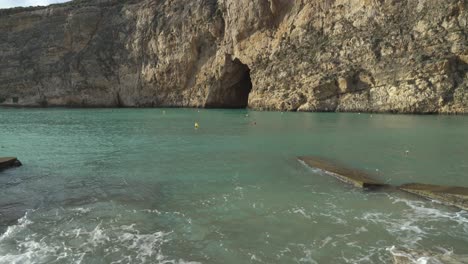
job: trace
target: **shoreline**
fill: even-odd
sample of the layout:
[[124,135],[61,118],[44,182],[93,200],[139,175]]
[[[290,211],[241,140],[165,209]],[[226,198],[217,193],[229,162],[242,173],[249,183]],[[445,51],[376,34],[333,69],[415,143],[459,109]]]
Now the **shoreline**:
[[342,114],[346,113],[351,114],[369,114],[392,115],[406,115],[429,116],[467,116],[468,112],[409,112],[387,111],[299,111],[267,109],[245,108],[217,108],[195,107],[167,106],[150,107],[146,106],[46,106],[4,105],[0,105],[0,109],[182,109],[215,110],[237,110],[256,111],[261,112],[304,113],[338,113]]

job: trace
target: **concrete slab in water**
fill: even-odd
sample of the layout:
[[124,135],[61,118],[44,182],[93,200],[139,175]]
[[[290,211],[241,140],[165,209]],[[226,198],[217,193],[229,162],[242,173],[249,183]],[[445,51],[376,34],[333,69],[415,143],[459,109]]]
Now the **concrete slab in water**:
[[13,167],[18,167],[22,165],[20,161],[15,157],[0,157],[0,170],[1,170]]
[[387,185],[373,178],[373,176],[366,172],[359,170],[345,167],[335,162],[321,158],[312,156],[303,156],[297,158],[303,162],[307,165],[313,168],[317,168],[330,173],[332,175],[340,180],[353,185],[360,188],[371,188],[386,187]]
[[437,200],[446,204],[452,205],[465,210],[468,210],[468,187],[460,187],[444,186],[424,184],[414,183],[410,184],[405,184],[399,187],[399,189],[407,192],[415,194],[419,196],[433,200]]

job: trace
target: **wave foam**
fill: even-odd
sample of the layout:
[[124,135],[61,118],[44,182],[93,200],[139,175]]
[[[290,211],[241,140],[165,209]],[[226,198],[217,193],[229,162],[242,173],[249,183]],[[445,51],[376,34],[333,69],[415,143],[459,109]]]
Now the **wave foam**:
[[[72,219],[67,221],[65,214],[58,217],[55,222],[49,225],[56,227],[43,229],[42,221],[31,221],[29,212],[18,221],[18,225],[8,227],[7,231],[0,237],[0,264],[21,263],[48,263],[60,261],[71,263],[88,263],[98,261],[104,261],[110,263],[143,263],[186,264],[197,264],[199,263],[178,259],[174,259],[164,254],[163,246],[171,241],[172,231],[143,232],[136,223],[125,225],[118,225],[115,219],[101,220],[93,226],[89,226],[90,221],[88,216],[82,216],[87,218],[87,223],[77,222],[72,216],[76,217],[76,212],[88,213],[88,210],[82,210],[70,209],[68,215]],[[34,217],[44,217],[42,214]]]
[[33,223],[32,221],[28,219],[28,213],[30,212],[26,212],[24,216],[19,219],[18,220],[16,225],[10,226],[9,226],[5,232],[5,233],[0,236],[0,242],[12,236],[16,233],[24,229],[29,225]]

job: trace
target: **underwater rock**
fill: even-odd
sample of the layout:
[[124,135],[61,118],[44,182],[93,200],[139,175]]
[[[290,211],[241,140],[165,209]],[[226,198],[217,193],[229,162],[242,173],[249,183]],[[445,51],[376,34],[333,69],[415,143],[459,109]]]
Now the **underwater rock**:
[[436,200],[447,205],[454,206],[468,211],[468,187],[448,186],[443,186],[426,184],[414,183],[406,184],[396,187],[384,183],[374,178],[376,177],[364,171],[352,168],[349,168],[336,162],[318,157],[310,156],[302,156],[297,159],[310,167],[322,170],[344,182],[360,188],[367,188],[372,189],[385,187],[386,190],[393,189],[393,190],[397,189],[409,193],[431,200]]
[[15,157],[0,157],[0,170],[1,170],[13,167],[18,167],[22,165],[22,163]]
[[414,183],[406,184],[399,186],[399,189],[428,199],[435,200],[439,201],[445,204],[451,205],[468,211],[468,188],[464,187],[444,186],[424,184]]
[[372,188],[387,187],[388,185],[374,179],[369,173],[359,170],[345,167],[335,162],[330,161],[322,158],[310,156],[304,156],[302,157],[298,157],[299,160],[303,162],[307,165],[311,167],[320,169],[329,173],[340,180],[360,188]]

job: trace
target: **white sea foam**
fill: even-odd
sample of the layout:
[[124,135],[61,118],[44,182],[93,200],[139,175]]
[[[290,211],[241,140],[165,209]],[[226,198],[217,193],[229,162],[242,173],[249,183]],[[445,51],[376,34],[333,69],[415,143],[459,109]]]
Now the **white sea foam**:
[[321,246],[320,244],[320,248],[322,248],[326,246],[329,242],[333,240],[333,238],[329,236],[327,237],[323,240]]
[[236,188],[235,186],[235,191],[239,193],[239,198],[244,199],[244,193],[243,189],[244,191],[243,187],[237,186]]
[[159,215],[163,213],[156,209],[144,209],[146,210],[142,210],[142,212],[151,213],[157,214]]
[[368,232],[368,229],[366,227],[362,226],[360,227],[355,229],[355,234],[359,234],[363,233]]
[[337,224],[346,225],[347,223],[348,222],[344,219],[339,217],[332,214],[320,213],[321,216],[324,216],[330,219],[331,220],[333,220],[333,223]]
[[399,250],[394,246],[387,248],[386,250],[391,253],[392,256],[405,259],[410,262],[414,264],[444,264],[436,257],[438,256],[428,256],[427,254],[414,252],[410,253],[409,251]]
[[427,202],[411,200],[403,199],[402,198],[390,197],[393,201],[393,203],[404,203],[414,211],[416,217],[424,219],[430,219],[439,220],[444,219],[453,221],[459,224],[468,224],[468,212],[462,210],[460,211],[454,212],[443,210],[445,211],[435,208],[427,207]]
[[300,164],[301,163],[304,166],[309,170],[315,173],[323,173],[327,171],[321,170],[321,169],[309,166],[307,163],[301,160],[298,160]]
[[[410,247],[418,244],[418,242],[427,237],[437,235],[437,232],[442,232],[436,227],[442,223],[446,223],[455,228],[458,228],[466,231],[468,226],[468,213],[464,211],[451,211],[444,207],[439,208],[431,206],[430,202],[418,200],[410,200],[388,195],[394,204],[404,204],[409,208],[401,210],[400,208],[398,213],[368,212],[364,213],[359,219],[382,226],[386,229],[405,245]],[[456,225],[450,224],[450,222],[455,222]]]
[[[140,230],[138,224],[115,225],[116,221],[112,219],[106,221],[102,220],[93,227],[86,226],[67,219],[65,215],[59,215],[56,224],[50,225],[50,233],[34,233],[34,229],[41,229],[42,223],[37,220],[37,224],[31,221],[28,213],[18,221],[16,225],[10,226],[0,238],[0,264],[19,263],[23,264],[36,263],[47,263],[59,261],[67,263],[85,263],[94,261],[96,257],[96,252],[102,251],[106,254],[100,257],[112,256],[112,263],[138,263],[197,264],[194,262],[172,258],[164,254],[163,246],[171,240],[172,232],[161,231],[145,233]],[[174,214],[183,217],[181,212],[174,212]],[[75,208],[68,212],[78,212]],[[70,214],[68,216],[73,219]]]
[[307,214],[304,208],[300,207],[296,207],[292,209],[292,213],[299,214],[305,217],[306,218],[311,219],[312,217],[312,215]]
[[304,252],[305,256],[300,259],[300,263],[307,263],[316,264],[318,263],[313,257],[314,254],[313,254],[312,250],[308,249],[305,249]]
[[[346,256],[342,253],[342,258],[344,261],[344,263],[354,264],[359,263],[367,264],[372,263],[392,263],[391,259],[390,259],[388,254],[384,254],[385,249],[380,246],[361,246],[362,242],[360,241],[356,241],[353,243],[347,243],[347,245],[352,247],[356,249],[354,254]],[[379,241],[375,244],[379,244],[379,242],[385,242],[383,241]]]
[[428,233],[422,229],[418,225],[418,220],[412,217],[406,218],[398,218],[392,217],[392,214],[376,212],[367,212],[369,213],[364,213],[361,219],[384,227],[386,229],[398,239],[407,245],[413,245],[419,242]]
[[105,234],[105,230],[104,230],[101,228],[102,222],[96,226],[92,231],[88,233],[89,235],[89,239],[88,237],[89,244],[90,244],[94,247],[96,247],[100,245],[103,245],[110,241],[110,240],[109,236]]
[[48,256],[55,255],[56,249],[52,247],[45,245],[47,244],[30,240],[28,241],[19,242],[18,247],[22,249],[22,252],[17,254],[12,253],[8,253],[0,255],[0,264],[14,264],[19,263],[17,264],[41,263],[45,263]]
[[0,242],[12,236],[16,233],[24,229],[29,225],[33,223],[28,217],[29,212],[26,212],[24,216],[19,219],[18,220],[16,225],[9,226],[5,232],[5,233],[0,236]]
[[80,208],[82,207],[78,208],[71,209],[72,211],[77,212],[83,214],[91,212],[91,208]]
[[262,262],[262,260],[254,254],[253,253],[249,253],[250,257],[250,259],[251,261]]

